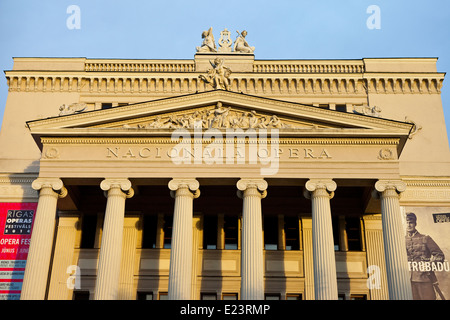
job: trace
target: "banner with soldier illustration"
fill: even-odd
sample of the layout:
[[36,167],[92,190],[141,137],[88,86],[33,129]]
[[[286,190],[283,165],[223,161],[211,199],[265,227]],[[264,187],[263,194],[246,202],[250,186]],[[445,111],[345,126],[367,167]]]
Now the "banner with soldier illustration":
[[405,234],[405,239],[412,290],[414,300],[450,300],[450,265],[449,261],[450,255],[450,207],[403,207],[403,219]]

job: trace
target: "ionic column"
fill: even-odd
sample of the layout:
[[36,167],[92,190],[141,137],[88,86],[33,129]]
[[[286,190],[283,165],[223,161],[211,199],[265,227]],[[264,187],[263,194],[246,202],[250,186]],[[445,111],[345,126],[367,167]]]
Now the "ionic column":
[[412,300],[412,295],[406,250],[404,236],[404,232],[402,228],[400,205],[399,203],[400,193],[406,190],[406,184],[400,180],[386,181],[378,180],[375,185],[374,196],[380,198],[381,204],[382,224],[387,277],[389,296],[390,300]]
[[194,179],[172,179],[168,185],[172,195],[175,199],[173,222],[171,245],[169,274],[168,297],[169,300],[187,300],[191,299],[192,289],[193,241],[193,199],[199,197],[200,194],[198,181]]
[[268,185],[266,181],[262,179],[242,179],[237,182],[238,194],[243,200],[242,223],[241,267],[241,300],[264,300],[264,271],[263,248],[262,225],[262,220],[261,199],[265,197],[267,193],[266,189]]
[[131,186],[131,182],[127,179],[106,179],[101,182],[100,186],[103,191],[107,192],[107,203],[105,213],[102,235],[99,257],[94,298],[96,300],[114,300],[118,299],[118,294],[120,273],[122,249],[124,223],[125,205],[126,198],[130,198],[135,194]]
[[305,189],[304,196],[312,200],[312,232],[314,279],[315,300],[337,300],[338,296],[336,267],[333,236],[332,223],[330,204],[330,200],[333,196],[337,186],[335,182],[331,180],[309,180],[305,185]]
[[32,182],[32,188],[39,191],[39,198],[31,238],[22,287],[21,296],[21,300],[41,300],[45,299],[54,236],[56,210],[57,208],[57,200],[67,195],[67,190],[65,189],[61,180],[56,178],[38,178]]

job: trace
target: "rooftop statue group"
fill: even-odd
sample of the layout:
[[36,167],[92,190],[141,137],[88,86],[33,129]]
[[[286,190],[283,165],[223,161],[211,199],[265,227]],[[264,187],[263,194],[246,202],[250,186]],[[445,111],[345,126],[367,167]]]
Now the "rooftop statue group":
[[[219,40],[219,48],[217,48],[212,31],[212,27],[202,33],[203,42],[201,46],[197,47],[197,52],[202,53],[254,53],[255,48],[249,45],[245,39],[247,32],[245,30],[241,32],[237,31],[238,35],[233,46],[230,36],[230,32],[226,29],[221,32],[221,36]],[[210,61],[212,68],[207,71],[207,75],[200,75],[199,78],[211,85],[214,89],[231,90],[230,79],[231,72],[230,68],[224,66],[224,60],[218,57],[213,60],[215,61]]]
[[249,46],[245,38],[247,35],[247,31],[241,31],[243,32],[236,31],[238,34],[233,46],[230,36],[230,32],[226,29],[221,32],[221,36],[219,40],[219,48],[217,48],[212,31],[212,27],[208,30],[203,32],[202,35],[203,41],[201,46],[197,47],[197,52],[202,53],[225,53],[229,52],[242,53],[253,53],[256,47]]

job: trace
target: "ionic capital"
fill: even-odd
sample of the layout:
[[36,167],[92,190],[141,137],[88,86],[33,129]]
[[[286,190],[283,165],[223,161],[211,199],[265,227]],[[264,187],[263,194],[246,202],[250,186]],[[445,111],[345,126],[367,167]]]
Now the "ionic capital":
[[173,198],[177,190],[185,189],[185,190],[190,192],[193,196],[194,198],[198,198],[200,196],[199,183],[196,179],[171,179],[173,180],[169,181],[168,186],[171,191],[171,194]]
[[236,185],[238,189],[238,195],[241,199],[243,196],[243,194],[249,194],[249,195],[253,192],[258,192],[262,198],[265,198],[267,194],[268,182],[263,179],[240,179],[237,183]]
[[330,197],[330,199],[334,196],[334,192],[337,188],[337,186],[336,182],[330,179],[311,179],[306,182],[304,192],[304,196],[309,199],[311,198],[311,193],[317,192],[321,192],[325,195]]
[[62,198],[66,196],[68,192],[63,183],[61,179],[57,178],[38,178],[32,182],[32,188],[35,190],[39,191],[46,188],[51,189],[57,194],[59,198]]
[[379,194],[390,195],[390,194],[398,196],[398,195],[406,190],[406,183],[401,180],[378,180],[375,184],[375,189],[372,195],[375,198],[379,198]]
[[102,190],[106,192],[112,189],[118,188],[125,194],[127,198],[131,198],[134,194],[134,190],[132,189],[132,185],[130,181],[127,179],[113,179],[107,178],[101,182],[100,187]]

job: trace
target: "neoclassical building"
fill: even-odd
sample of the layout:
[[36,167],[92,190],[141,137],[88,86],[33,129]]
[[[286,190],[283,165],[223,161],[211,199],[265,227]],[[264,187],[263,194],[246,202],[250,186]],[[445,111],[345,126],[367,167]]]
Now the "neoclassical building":
[[[10,247],[27,255],[0,259],[5,270],[19,277],[4,281],[0,293],[4,298],[39,299],[235,299],[239,300],[258,299],[413,299],[405,243],[404,214],[410,210],[426,215],[450,212],[450,153],[440,94],[445,74],[436,69],[436,58],[368,58],[353,60],[258,60],[243,31],[233,45],[224,29],[217,47],[211,29],[203,33],[203,42],[196,50],[193,60],[149,60],[66,58],[15,58],[12,70],[4,71],[9,89],[0,138],[0,188],[1,214],[6,216],[2,244],[13,245],[15,237],[5,230],[24,230],[12,216],[25,212],[33,216],[32,233],[20,236],[19,247]],[[441,292],[450,294],[448,283],[441,283]],[[449,228],[445,222],[435,225]]]

